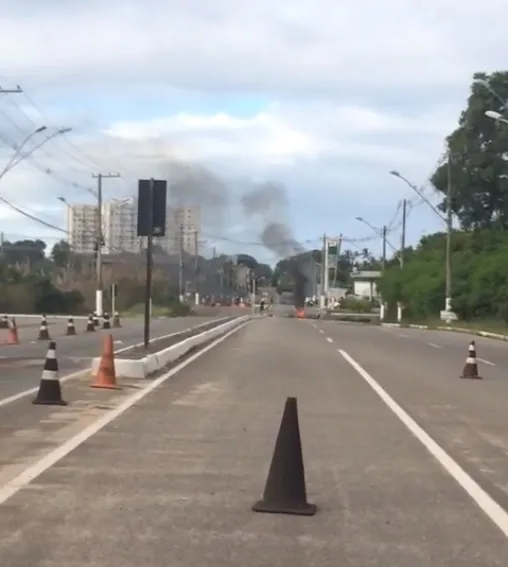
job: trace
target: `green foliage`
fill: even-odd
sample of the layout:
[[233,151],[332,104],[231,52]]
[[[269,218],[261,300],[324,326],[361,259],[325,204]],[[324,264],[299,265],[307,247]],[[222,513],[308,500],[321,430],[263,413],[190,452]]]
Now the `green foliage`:
[[372,311],[373,305],[371,301],[365,298],[357,298],[349,296],[343,299],[340,303],[340,309],[357,313],[369,313]]
[[[466,321],[476,318],[508,318],[508,233],[496,229],[471,232],[454,232],[452,236],[452,306],[459,318]],[[401,269],[397,264],[387,267],[379,284],[379,289],[385,301],[393,304],[399,300],[405,305],[405,315],[421,318],[432,318],[437,316],[444,307],[445,275],[445,236],[442,232],[422,238],[415,250],[408,250],[404,267]]]
[[[508,150],[508,125],[494,120],[484,114],[488,110],[501,112],[502,103],[486,86],[474,81],[471,86],[471,90],[466,108],[461,114],[458,128],[448,136],[447,141],[450,152],[450,168],[447,161],[439,166],[430,179],[438,191],[444,195],[447,193],[449,176],[451,184],[452,209],[463,229],[508,228],[508,165],[504,157]],[[488,82],[501,99],[508,100],[508,72],[497,72],[490,75],[481,72],[474,75],[474,79],[480,79]],[[439,206],[444,211],[444,202]]]

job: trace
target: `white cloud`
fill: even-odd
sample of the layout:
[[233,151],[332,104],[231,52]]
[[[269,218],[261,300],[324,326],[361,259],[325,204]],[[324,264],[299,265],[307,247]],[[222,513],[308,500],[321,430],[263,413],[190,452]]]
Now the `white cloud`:
[[[388,175],[388,170],[399,169],[414,181],[425,180],[442,151],[444,136],[452,129],[467,96],[472,72],[503,67],[506,3],[495,0],[485,6],[468,0],[430,0],[426,3],[397,0],[375,1],[283,0],[276,2],[241,0],[99,1],[77,4],[56,0],[26,3],[1,0],[0,36],[9,49],[0,52],[1,86],[23,85],[58,127],[72,125],[71,146],[61,138],[36,152],[31,163],[21,164],[0,182],[0,195],[19,205],[27,205],[58,225],[64,225],[64,211],[56,199],[62,195],[71,200],[93,200],[87,189],[93,185],[92,170],[120,170],[124,178],[105,183],[106,196],[124,196],[134,191],[137,177],[172,175],[171,161],[188,160],[204,164],[228,179],[228,199],[236,203],[238,188],[250,181],[270,178],[286,183],[302,236],[340,229],[364,233],[351,219],[365,210],[378,225],[391,214],[399,197],[411,197],[406,187]],[[14,95],[0,99],[1,140],[15,140],[47,120],[25,99]],[[0,218],[10,233],[38,231],[29,220],[15,223],[0,205]],[[230,104],[230,97],[254,99],[244,109]],[[238,239],[238,218],[229,223]]]

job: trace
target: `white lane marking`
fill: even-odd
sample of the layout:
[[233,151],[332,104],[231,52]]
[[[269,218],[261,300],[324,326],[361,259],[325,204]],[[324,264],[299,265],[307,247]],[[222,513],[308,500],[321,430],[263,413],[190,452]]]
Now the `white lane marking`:
[[319,329],[319,333],[324,334],[324,330],[323,329]]
[[104,415],[86,428],[57,447],[25,470],[15,478],[0,488],[0,505],[4,503],[11,497],[73,451],[106,426],[124,413],[147,395],[204,354],[247,325],[249,321],[246,321],[211,343],[166,373],[136,392],[117,407]]
[[478,357],[476,357],[477,361],[479,361],[487,365],[491,366],[495,366],[495,363],[492,362],[482,358]]
[[409,337],[410,339],[409,335],[403,333],[399,333],[399,337],[408,339]]
[[381,386],[367,371],[346,352],[340,348],[339,353],[367,383],[413,435],[448,473],[466,492],[508,539],[508,513],[470,476],[460,466],[424,429],[417,424],[414,420]]
[[431,342],[427,342],[427,345],[434,348],[442,349],[444,347],[442,346]]
[[[23,398],[38,392],[40,386],[35,386],[35,387],[19,392],[6,398],[0,399],[0,407],[4,406]],[[91,371],[91,368],[86,368],[64,376],[59,378],[60,384],[70,380],[75,379]],[[150,339],[151,342],[172,337],[173,336],[188,331],[190,328],[188,328],[183,330],[160,336]],[[119,354],[143,345],[143,343],[138,342],[114,351],[114,354]],[[206,322],[191,328],[196,328],[199,328],[208,323]],[[221,321],[229,317],[222,317],[216,321]],[[95,357],[86,357],[90,359]],[[58,350],[57,355],[58,357]]]
[[333,343],[333,339],[329,337],[326,337],[326,339],[329,343]]

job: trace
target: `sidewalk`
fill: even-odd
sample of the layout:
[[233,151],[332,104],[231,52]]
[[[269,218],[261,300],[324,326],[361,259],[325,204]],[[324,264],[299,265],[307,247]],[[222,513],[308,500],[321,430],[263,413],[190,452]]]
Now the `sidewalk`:
[[[198,359],[0,507],[0,556],[5,567],[277,567],[449,567],[506,566],[508,542],[449,476],[438,466],[360,378],[307,321],[282,318],[257,319],[216,348]],[[249,507],[261,496],[285,397],[298,396],[309,500],[319,506],[318,514],[311,518],[254,514]]]

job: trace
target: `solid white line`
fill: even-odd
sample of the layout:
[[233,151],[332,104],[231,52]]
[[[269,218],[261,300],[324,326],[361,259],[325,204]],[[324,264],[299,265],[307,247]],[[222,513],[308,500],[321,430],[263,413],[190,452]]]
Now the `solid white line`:
[[508,539],[508,513],[470,476],[460,466],[424,429],[417,424],[414,420],[381,386],[371,375],[344,350],[338,350],[343,357],[377,394],[386,405],[399,419],[414,436],[449,474],[466,492],[472,499],[497,526]]
[[429,346],[436,348],[441,349],[444,347],[442,346],[434,343],[428,342],[427,341],[428,346]]
[[29,467],[16,477],[0,488],[0,505],[4,503],[21,489],[34,480],[106,426],[124,413],[147,395],[204,354],[247,325],[249,321],[245,321],[244,323],[234,328],[182,362],[163,375],[136,392],[117,407],[107,413],[83,430],[66,441]]
[[[19,392],[6,398],[0,399],[0,408],[23,398],[38,392],[40,386],[35,386],[35,387]],[[86,368],[64,376],[59,378],[60,384],[70,380],[78,378],[86,373],[91,372],[91,368]],[[197,329],[210,322],[206,322],[199,325],[165,335],[155,337],[149,340],[153,342],[158,340],[162,340],[187,331],[191,329]],[[137,347],[143,346],[144,343],[140,343],[138,342],[114,351],[115,355],[131,350]],[[216,320],[221,321],[229,317],[223,317]]]
[[495,363],[492,362],[482,358],[478,357],[476,357],[476,360],[481,362],[487,365],[491,366],[495,366]]
[[329,343],[333,343],[333,339],[329,337],[326,337],[326,339]]

